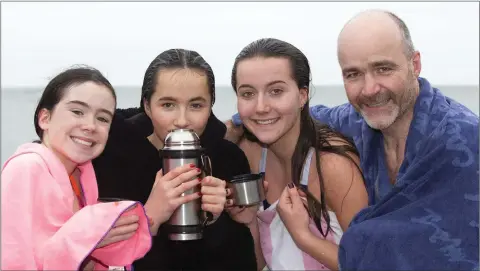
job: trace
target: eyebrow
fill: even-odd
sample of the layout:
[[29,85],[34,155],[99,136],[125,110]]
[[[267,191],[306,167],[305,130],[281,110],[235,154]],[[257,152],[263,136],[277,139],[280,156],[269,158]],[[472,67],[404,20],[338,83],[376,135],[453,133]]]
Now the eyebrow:
[[384,66],[393,67],[397,67],[398,65],[391,61],[387,60],[380,60],[382,61],[377,61],[370,63],[369,62],[369,66],[374,67],[380,67]]
[[[82,101],[74,100],[70,101],[66,104],[75,104],[80,105],[82,106],[90,109],[91,107],[90,105]],[[111,117],[113,118],[113,113],[106,109],[102,108],[100,108],[99,111],[107,114]]]
[[[178,100],[173,97],[169,96],[164,96],[166,97],[160,97],[157,101],[157,102],[164,101],[170,101],[175,102]],[[189,102],[199,101],[204,102],[206,102],[206,99],[204,97],[198,96],[190,99]]]
[[[287,83],[281,80],[275,80],[273,81],[272,81],[266,84],[267,87],[275,84],[280,83],[286,84]],[[243,84],[239,86],[238,89],[243,88],[251,88],[255,89],[252,85],[248,84]]]
[[[375,61],[368,64],[370,67],[375,68],[387,66],[393,68],[398,67],[398,65],[391,61],[387,60],[381,60],[379,61]],[[359,69],[355,67],[347,67],[343,69],[342,70],[342,74],[344,75],[350,72],[355,72],[359,71]]]

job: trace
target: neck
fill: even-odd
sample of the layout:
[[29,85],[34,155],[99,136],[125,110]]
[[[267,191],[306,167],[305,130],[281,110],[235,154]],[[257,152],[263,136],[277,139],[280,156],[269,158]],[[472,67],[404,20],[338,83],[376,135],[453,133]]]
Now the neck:
[[154,133],[151,134],[151,135],[147,137],[147,138],[156,149],[158,150],[162,149],[164,144],[162,140]]
[[410,127],[413,117],[413,107],[408,110],[398,119],[390,126],[386,129],[382,130],[382,133],[384,137],[384,144],[386,151],[396,153],[396,157],[397,156],[403,155],[405,148],[407,138]]
[[280,161],[283,166],[288,170],[291,166],[291,162],[292,158],[300,133],[300,118],[288,132],[275,142],[268,147],[273,153]]
[[72,161],[66,157],[62,154],[53,149],[48,142],[48,140],[44,139],[42,142],[42,144],[52,151],[55,155],[60,161],[64,166],[69,176],[72,175],[76,168],[77,168],[78,164]]

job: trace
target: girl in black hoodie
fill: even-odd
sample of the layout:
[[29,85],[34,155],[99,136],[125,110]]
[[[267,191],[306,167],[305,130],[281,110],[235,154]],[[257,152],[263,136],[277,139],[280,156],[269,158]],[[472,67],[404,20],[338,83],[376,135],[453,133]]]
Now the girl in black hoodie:
[[[147,214],[153,221],[152,231],[155,235],[152,248],[144,258],[135,262],[133,268],[137,270],[257,270],[253,241],[250,231],[245,225],[235,222],[223,210],[224,203],[231,204],[225,197],[230,192],[225,190],[225,180],[229,180],[235,175],[249,173],[250,169],[247,158],[237,145],[223,139],[227,127],[211,113],[215,97],[215,83],[213,71],[210,66],[197,52],[180,49],[171,49],[160,54],[151,63],[146,71],[142,88],[141,108],[118,109],[113,120],[108,141],[103,154],[93,161],[98,181],[99,197],[124,198],[141,202],[145,207]],[[208,177],[201,181],[202,187],[201,194],[188,198],[173,194],[172,180],[165,180],[161,173],[162,163],[159,151],[163,146],[164,138],[170,129],[185,128],[192,129],[200,136],[201,142],[211,160],[213,177]],[[163,224],[180,204],[198,197],[202,197],[202,209],[213,213],[216,219],[204,229],[203,239],[194,241],[170,241]],[[153,193],[152,187],[157,180],[157,185],[164,185],[165,191]],[[186,172],[186,179],[191,179],[190,172]],[[193,180],[188,184],[195,185]]]

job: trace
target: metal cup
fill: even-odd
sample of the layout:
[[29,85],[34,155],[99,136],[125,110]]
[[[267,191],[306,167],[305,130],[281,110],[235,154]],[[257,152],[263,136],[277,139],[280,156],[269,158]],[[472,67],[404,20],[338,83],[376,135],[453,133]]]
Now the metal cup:
[[233,201],[234,199],[234,205],[239,206],[249,206],[257,204],[261,202],[265,199],[265,193],[263,184],[264,176],[263,172],[258,174],[245,174],[234,176],[231,181],[227,181],[227,187],[231,190]]

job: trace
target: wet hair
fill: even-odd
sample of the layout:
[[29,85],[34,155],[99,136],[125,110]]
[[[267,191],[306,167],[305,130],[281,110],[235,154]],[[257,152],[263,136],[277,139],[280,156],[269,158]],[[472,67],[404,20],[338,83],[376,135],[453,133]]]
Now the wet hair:
[[387,11],[384,12],[394,21],[402,35],[402,40],[404,47],[404,53],[406,57],[410,59],[413,55],[415,51],[415,47],[414,47],[410,32],[407,26],[404,21],[395,14],[391,12]]
[[[315,147],[316,167],[318,173],[320,186],[320,202],[309,192],[304,190],[307,195],[309,214],[314,221],[321,234],[325,237],[331,229],[330,224],[330,218],[325,201],[325,191],[319,157],[319,152],[334,153],[347,158],[354,163],[360,172],[360,168],[348,153],[359,156],[358,152],[351,140],[336,132],[326,125],[320,123],[313,119],[310,114],[308,99],[300,112],[300,132],[291,161],[293,183],[300,188],[300,181],[303,165],[308,153],[310,147]],[[284,41],[272,38],[264,38],[253,42],[246,46],[238,55],[235,60],[232,72],[231,83],[234,90],[237,91],[237,81],[236,76],[238,64],[244,60],[256,57],[275,58],[283,58],[288,60],[290,64],[291,74],[299,89],[305,88],[308,92],[311,79],[311,74],[308,60],[302,52],[294,46]],[[244,125],[245,137],[251,141],[261,143]],[[327,230],[324,232],[321,226],[321,218],[322,216],[327,224]],[[333,141],[344,144],[332,145]]]
[[43,139],[43,131],[39,125],[39,121],[38,116],[41,110],[45,109],[51,112],[61,100],[65,94],[65,93],[70,87],[88,82],[92,82],[104,86],[109,89],[116,102],[116,94],[114,89],[110,82],[103,76],[101,72],[94,68],[83,65],[79,65],[68,69],[55,76],[46,86],[39,101],[34,114],[34,124],[36,133],[40,139]]
[[207,82],[213,105],[215,101],[215,79],[213,71],[209,64],[200,54],[195,51],[183,49],[170,49],[161,53],[151,62],[146,71],[144,77],[140,105],[141,109],[145,112],[144,101],[149,103],[154,92],[158,73],[163,69],[185,68],[186,69],[197,69],[203,71],[207,77]]

